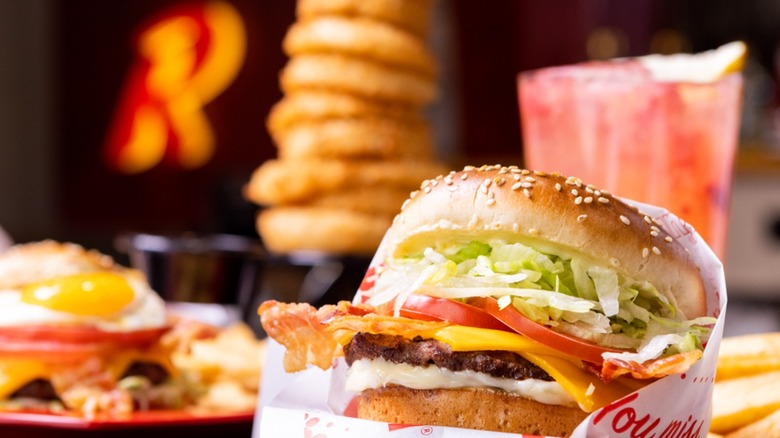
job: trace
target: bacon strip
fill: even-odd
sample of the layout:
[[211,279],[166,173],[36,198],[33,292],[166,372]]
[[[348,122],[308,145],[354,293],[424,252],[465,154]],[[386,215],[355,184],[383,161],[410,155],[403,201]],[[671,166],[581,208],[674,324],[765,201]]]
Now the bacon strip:
[[343,338],[345,332],[352,334],[358,332],[379,333],[391,335],[402,335],[410,333],[428,332],[432,333],[451,323],[424,321],[375,314],[370,306],[362,305],[355,306],[345,300],[335,305],[326,305],[318,309],[306,303],[283,303],[275,301],[267,301],[262,303],[258,311],[261,317],[261,324],[268,335],[286,348],[284,359],[284,367],[287,372],[304,370],[309,363],[323,369],[327,369],[331,366],[333,358],[342,354],[341,345],[336,341]]
[[629,374],[636,379],[649,379],[658,378],[674,374],[680,374],[686,372],[694,363],[700,359],[702,355],[702,351],[698,350],[694,350],[686,353],[681,353],[642,363],[617,359],[606,359],[603,364],[600,375],[602,379],[606,382],[623,375]]

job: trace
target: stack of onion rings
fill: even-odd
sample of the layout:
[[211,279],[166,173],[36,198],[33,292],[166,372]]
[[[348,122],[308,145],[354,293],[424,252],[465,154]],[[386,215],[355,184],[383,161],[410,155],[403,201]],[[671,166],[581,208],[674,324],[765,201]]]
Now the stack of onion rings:
[[288,30],[282,45],[290,59],[278,78],[284,96],[270,111],[266,125],[278,150],[278,158],[263,163],[253,174],[245,189],[246,198],[264,207],[257,219],[257,228],[268,250],[281,253],[309,250],[340,254],[372,254],[404,201],[420,182],[442,173],[446,169],[434,159],[434,142],[429,123],[423,115],[423,108],[435,99],[437,90],[437,65],[426,41],[433,0],[297,0],[297,21]]

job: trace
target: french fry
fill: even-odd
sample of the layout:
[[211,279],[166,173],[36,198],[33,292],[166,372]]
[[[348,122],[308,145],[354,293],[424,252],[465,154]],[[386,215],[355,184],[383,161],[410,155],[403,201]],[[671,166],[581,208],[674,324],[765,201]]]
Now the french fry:
[[186,346],[173,354],[172,359],[177,369],[181,370],[196,378],[205,388],[205,394],[197,403],[198,407],[210,410],[242,410],[253,409],[257,396],[263,364],[265,342],[258,340],[247,324],[240,323],[219,330],[215,336],[203,339],[188,339]]
[[720,347],[716,376],[718,381],[773,371],[780,370],[780,332],[774,333],[755,334],[723,338]]
[[746,377],[729,379],[715,383],[713,393],[713,415],[710,430],[715,433],[726,434],[759,420],[780,408],[780,370]]
[[753,423],[747,425],[727,435],[726,438],[744,438],[767,437],[780,437],[780,410],[779,410]]

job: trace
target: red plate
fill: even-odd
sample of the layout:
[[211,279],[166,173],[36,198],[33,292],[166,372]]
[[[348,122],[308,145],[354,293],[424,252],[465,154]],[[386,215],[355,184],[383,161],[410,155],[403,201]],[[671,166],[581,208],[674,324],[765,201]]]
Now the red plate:
[[104,418],[88,419],[74,415],[8,411],[0,411],[0,428],[3,436],[22,436],[26,438],[49,437],[91,437],[106,436],[117,437],[132,436],[148,438],[159,436],[169,438],[173,436],[201,437],[222,435],[237,438],[250,436],[254,417],[254,411],[200,413],[187,411],[164,410],[133,413],[129,418]]

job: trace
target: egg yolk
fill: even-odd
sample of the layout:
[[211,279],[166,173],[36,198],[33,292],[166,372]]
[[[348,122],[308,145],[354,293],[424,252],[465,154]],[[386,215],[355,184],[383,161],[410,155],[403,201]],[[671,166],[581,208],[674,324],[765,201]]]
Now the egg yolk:
[[134,293],[133,289],[125,277],[114,273],[100,272],[101,273],[78,274],[59,277],[25,286],[22,291],[22,302],[47,308],[51,310],[86,316],[103,316],[112,314],[120,311],[134,300]]

